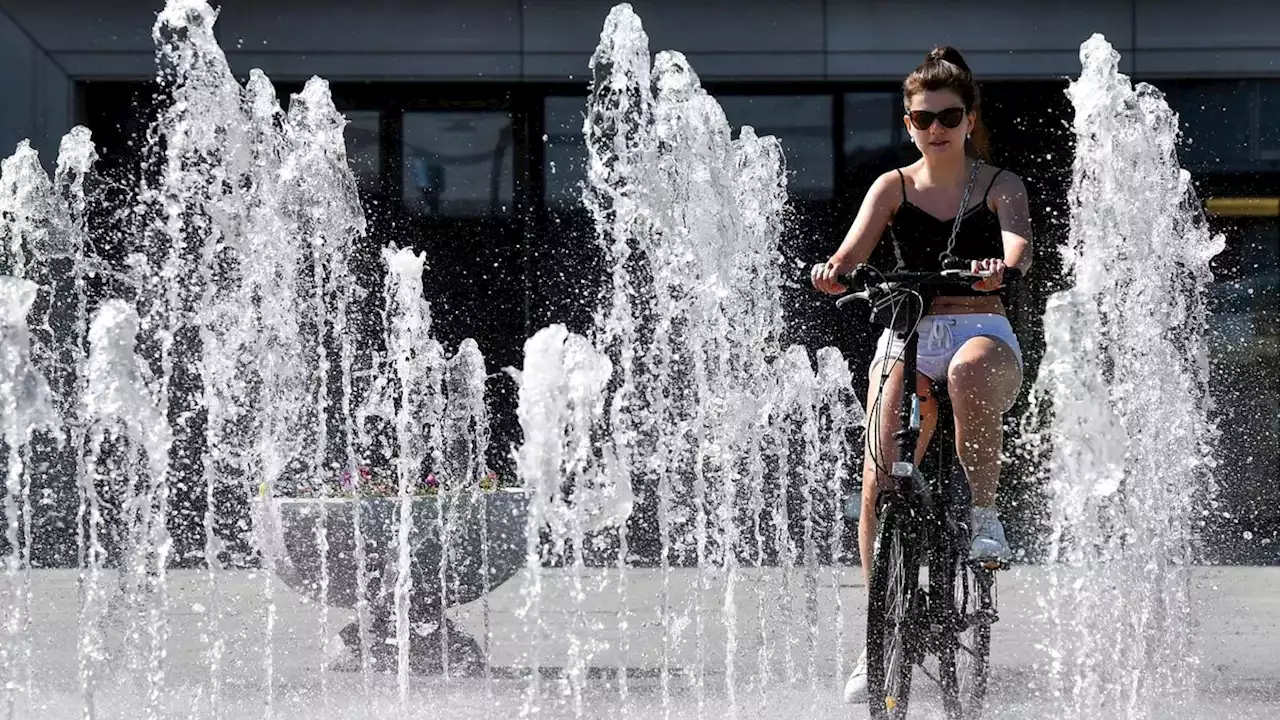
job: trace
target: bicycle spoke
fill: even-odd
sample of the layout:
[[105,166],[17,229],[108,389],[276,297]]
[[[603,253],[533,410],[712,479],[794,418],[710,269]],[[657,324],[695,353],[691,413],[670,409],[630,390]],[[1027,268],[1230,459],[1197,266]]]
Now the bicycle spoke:
[[919,580],[917,552],[912,543],[915,539],[909,532],[910,516],[889,507],[884,513],[872,571],[868,617],[867,645],[869,708],[875,720],[905,717],[909,701],[913,666],[912,633],[916,632],[917,620],[916,592]]
[[946,651],[948,658],[943,664],[943,688],[951,695],[945,699],[950,718],[967,720],[976,717],[984,704],[989,666],[990,628],[996,617],[991,595],[994,583],[992,577],[982,575],[985,571],[968,566],[962,562],[956,562],[947,587],[938,589],[954,598],[954,612],[958,613],[958,630]]

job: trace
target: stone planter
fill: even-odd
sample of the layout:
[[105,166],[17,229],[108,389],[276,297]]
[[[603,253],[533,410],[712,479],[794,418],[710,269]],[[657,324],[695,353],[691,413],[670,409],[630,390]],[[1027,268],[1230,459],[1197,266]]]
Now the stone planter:
[[[431,673],[449,667],[472,670],[486,662],[476,643],[442,616],[445,608],[475,601],[513,577],[524,564],[528,492],[522,489],[502,489],[491,492],[474,492],[416,497],[412,500],[410,621],[416,626],[432,628],[426,636],[415,633],[411,647],[411,664],[417,672]],[[360,526],[365,551],[373,665],[380,667],[394,661],[395,648],[385,642],[395,636],[394,588],[399,555],[398,534],[399,498],[379,498],[276,499],[284,557],[277,564],[277,573],[291,589],[332,607],[355,608],[358,590],[355,521],[356,503],[360,502]],[[322,578],[318,528],[324,524],[327,546],[328,590],[321,598]],[[358,628],[354,623],[340,633],[349,650],[359,656]],[[448,648],[453,649],[458,657],[451,663]],[[438,633],[446,633],[443,645]]]

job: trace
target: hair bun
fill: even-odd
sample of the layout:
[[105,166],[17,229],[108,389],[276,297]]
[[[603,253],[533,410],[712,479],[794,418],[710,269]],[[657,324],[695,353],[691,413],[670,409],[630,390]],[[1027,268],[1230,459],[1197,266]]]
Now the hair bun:
[[959,51],[954,47],[946,45],[936,47],[927,54],[926,61],[943,61],[951,63],[966,72],[970,72],[968,65]]

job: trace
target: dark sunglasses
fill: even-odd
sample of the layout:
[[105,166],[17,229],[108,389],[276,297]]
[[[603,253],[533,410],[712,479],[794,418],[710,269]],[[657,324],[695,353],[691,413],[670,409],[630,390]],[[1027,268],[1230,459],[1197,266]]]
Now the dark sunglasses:
[[910,122],[919,130],[928,130],[936,119],[944,128],[953,129],[959,126],[964,119],[966,112],[965,107],[953,107],[937,112],[918,110],[909,112]]

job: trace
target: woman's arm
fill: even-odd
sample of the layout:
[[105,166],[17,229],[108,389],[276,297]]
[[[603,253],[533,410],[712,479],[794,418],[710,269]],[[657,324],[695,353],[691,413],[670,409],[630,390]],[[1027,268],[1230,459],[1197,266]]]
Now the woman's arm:
[[901,202],[899,184],[895,177],[896,172],[883,173],[872,185],[865,197],[855,219],[838,249],[825,264],[815,265],[811,272],[811,279],[816,289],[829,294],[837,294],[845,292],[847,288],[837,281],[839,277],[870,258],[894,212]]
[[1018,176],[1010,172],[1001,173],[992,194],[1001,229],[1005,266],[1018,268],[1024,276],[1029,272],[1033,261],[1032,230],[1027,191],[1023,182]]

